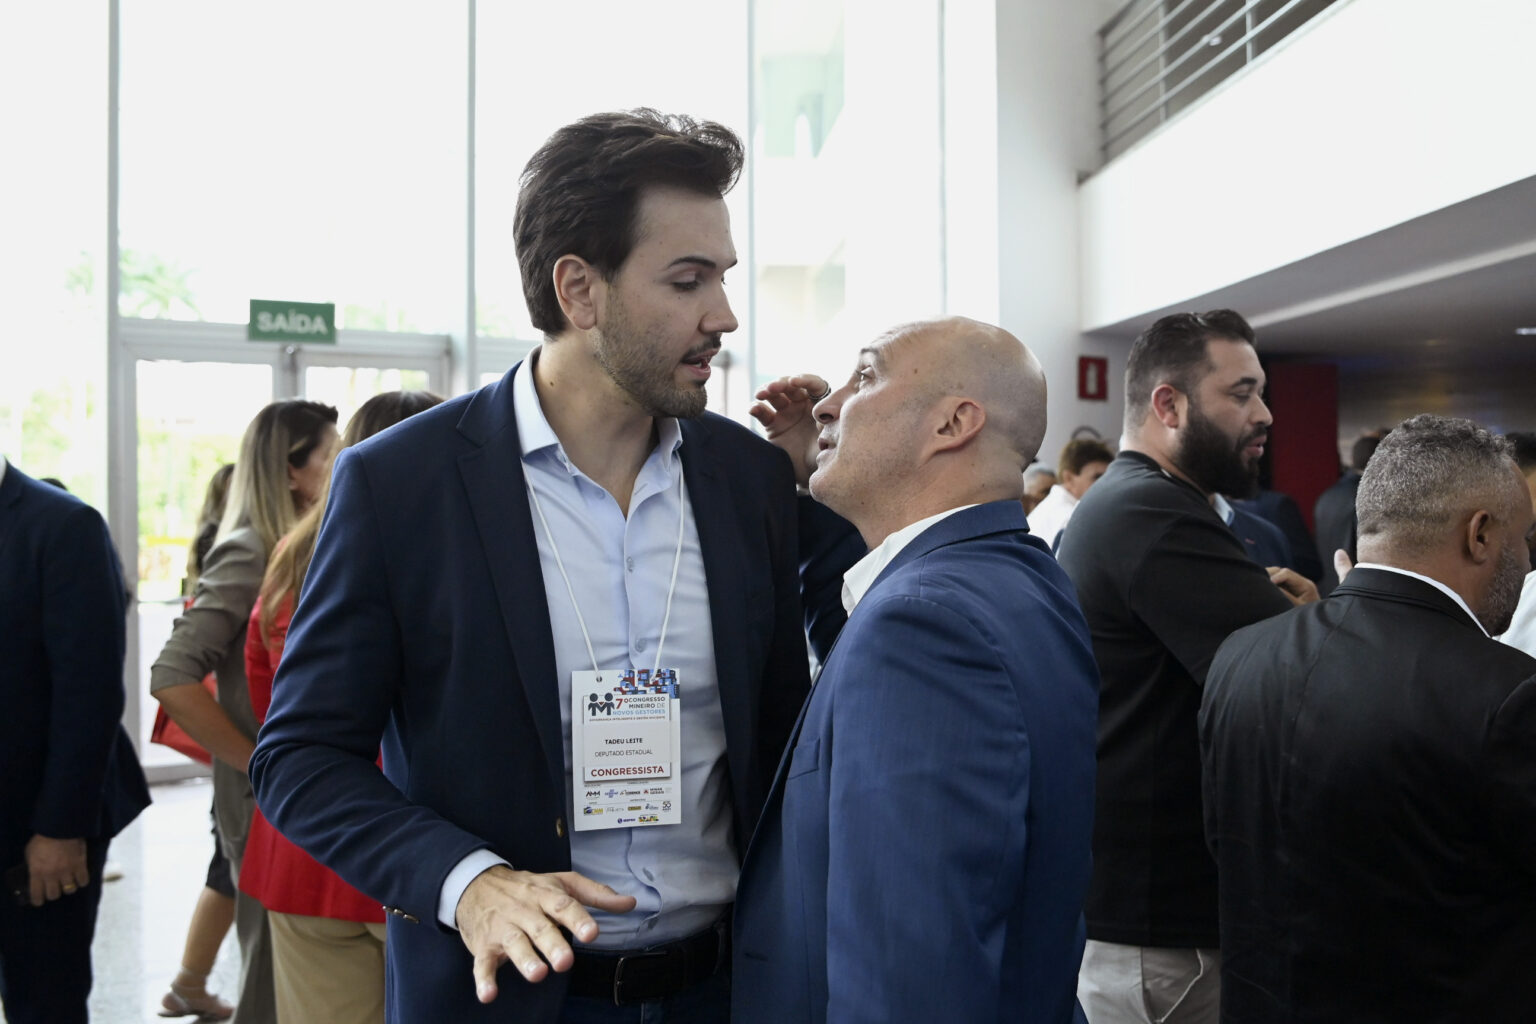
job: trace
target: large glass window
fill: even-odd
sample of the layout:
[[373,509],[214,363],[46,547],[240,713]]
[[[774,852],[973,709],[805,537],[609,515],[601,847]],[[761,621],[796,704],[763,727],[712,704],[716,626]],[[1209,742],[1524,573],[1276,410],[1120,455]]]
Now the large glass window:
[[467,33],[464,3],[360,5],[281,0],[253,5],[161,0],[122,6],[121,172],[122,310],[125,315],[244,323],[251,297],[335,302],[342,327],[447,332],[463,326],[465,108]]
[[[745,136],[747,132],[746,1],[730,0],[681,8],[619,0],[596,0],[581,7],[581,27],[572,35],[572,10],[561,5],[481,3],[477,15],[477,282],[480,335],[533,341],[539,337],[529,322],[515,254],[512,229],[520,173],[531,155],[557,128],[590,113],[644,106],[721,122]],[[727,198],[737,245],[745,261],[745,196],[741,188]],[[746,280],[727,277],[738,317],[745,324]],[[486,375],[505,368],[485,365]]]
[[935,0],[890,5],[869,0],[757,0],[754,9],[755,126],[752,144],[756,292],[753,383],[811,370],[838,381],[850,371],[856,350],[893,323],[942,313],[944,292],[941,151],[940,4]]
[[138,522],[136,553],[136,608],[138,665],[137,688],[139,748],[145,765],[178,765],[186,762],[180,753],[148,742],[157,704],[147,693],[149,672],[183,607],[188,588],[189,552],[196,538],[211,478],[221,465],[234,463],[248,421],[273,398],[275,380],[272,366],[255,363],[139,359],[134,362],[138,437],[137,468]]
[[401,390],[430,390],[429,374],[425,370],[394,367],[337,365],[333,366],[308,366],[304,372],[304,394],[306,398],[333,406],[338,409],[340,429],[344,430],[360,406],[369,399],[383,392]]
[[35,477],[52,476],[105,514],[107,469],[106,384],[107,351],[105,254],[108,85],[108,12],[105,0],[0,4],[0,38],[9,41],[0,68],[0,135],[5,141],[5,186],[0,191],[0,280],[5,299],[4,360],[0,375],[0,451],[21,470]]

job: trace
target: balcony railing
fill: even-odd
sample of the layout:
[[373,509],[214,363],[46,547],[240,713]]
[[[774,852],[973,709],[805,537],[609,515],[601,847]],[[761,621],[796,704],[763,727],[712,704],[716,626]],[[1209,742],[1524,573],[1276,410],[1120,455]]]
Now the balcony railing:
[[1107,162],[1243,68],[1338,0],[1132,0],[1099,30],[1101,150]]

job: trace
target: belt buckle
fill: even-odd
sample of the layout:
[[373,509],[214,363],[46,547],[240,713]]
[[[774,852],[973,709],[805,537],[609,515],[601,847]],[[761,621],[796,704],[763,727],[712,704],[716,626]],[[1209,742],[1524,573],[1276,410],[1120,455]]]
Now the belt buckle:
[[[613,998],[615,1006],[622,1006],[627,1005],[624,989],[626,965],[631,961],[665,958],[669,954],[664,950],[657,950],[628,954],[620,957],[614,969]],[[646,996],[642,995],[636,999],[637,1003],[644,1000]]]

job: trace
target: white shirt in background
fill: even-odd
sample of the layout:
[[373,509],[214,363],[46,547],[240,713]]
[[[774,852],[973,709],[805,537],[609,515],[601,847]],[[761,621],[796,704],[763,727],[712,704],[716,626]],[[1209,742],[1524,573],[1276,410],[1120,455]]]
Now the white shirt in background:
[[1046,496],[1027,517],[1030,533],[1042,540],[1049,547],[1054,548],[1055,540],[1070,519],[1080,500],[1058,483],[1053,486]]
[[1536,658],[1536,572],[1526,575],[1520,599],[1510,626],[1498,639],[1502,642],[1518,648]]

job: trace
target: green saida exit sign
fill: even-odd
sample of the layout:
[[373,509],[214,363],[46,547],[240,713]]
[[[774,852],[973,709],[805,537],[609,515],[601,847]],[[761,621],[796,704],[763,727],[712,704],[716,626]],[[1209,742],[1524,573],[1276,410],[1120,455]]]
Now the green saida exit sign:
[[247,334],[248,340],[332,344],[336,343],[335,303],[308,303],[251,299]]

